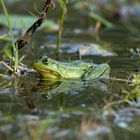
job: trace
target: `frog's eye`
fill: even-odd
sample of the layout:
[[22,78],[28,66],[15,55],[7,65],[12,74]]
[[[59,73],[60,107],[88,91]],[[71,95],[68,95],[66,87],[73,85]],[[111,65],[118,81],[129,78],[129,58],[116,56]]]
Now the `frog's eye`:
[[50,58],[46,57],[41,61],[45,64],[48,64],[49,63],[49,59]]

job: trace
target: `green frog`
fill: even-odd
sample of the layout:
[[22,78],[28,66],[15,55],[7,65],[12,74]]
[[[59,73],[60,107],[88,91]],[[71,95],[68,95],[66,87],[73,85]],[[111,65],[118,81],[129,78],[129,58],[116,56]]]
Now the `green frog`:
[[102,79],[108,79],[109,77],[110,70],[110,66],[106,63],[102,64],[96,64],[85,62],[84,62],[77,60],[69,62],[63,62],[57,61],[48,57],[49,56],[44,56],[39,60],[34,62],[32,65],[33,68],[40,73],[40,75],[46,79],[78,79],[85,80]]

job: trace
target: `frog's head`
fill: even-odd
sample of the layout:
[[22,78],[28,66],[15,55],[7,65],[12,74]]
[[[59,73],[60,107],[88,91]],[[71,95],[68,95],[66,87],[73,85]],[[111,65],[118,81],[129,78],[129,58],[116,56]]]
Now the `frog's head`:
[[87,80],[99,78],[97,79],[108,79],[109,77],[110,70],[110,66],[108,64],[104,63],[105,64],[93,65],[93,67],[91,67],[91,69],[85,73],[82,77],[82,79]]
[[46,56],[43,57],[39,60],[32,63],[32,67],[36,70],[44,77],[51,78],[51,79],[54,78],[55,78],[55,79],[60,77],[59,69],[58,62]]

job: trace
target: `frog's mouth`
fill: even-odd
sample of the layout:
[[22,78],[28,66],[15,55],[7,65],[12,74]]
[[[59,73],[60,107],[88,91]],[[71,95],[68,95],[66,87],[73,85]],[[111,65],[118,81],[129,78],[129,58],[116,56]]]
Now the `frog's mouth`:
[[54,78],[52,79],[60,78],[60,76],[58,72],[56,72],[44,69],[36,69],[40,74],[42,77],[47,78]]
[[37,64],[32,64],[32,66],[37,72],[38,70],[38,72],[42,77],[46,78],[57,79],[61,77],[59,73],[54,71],[52,71],[44,67],[40,66]]

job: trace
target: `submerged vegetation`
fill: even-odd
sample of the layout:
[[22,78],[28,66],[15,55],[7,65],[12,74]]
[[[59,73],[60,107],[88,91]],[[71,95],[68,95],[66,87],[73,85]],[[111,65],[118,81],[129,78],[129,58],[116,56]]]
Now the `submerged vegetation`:
[[[140,108],[139,98],[140,96],[140,70],[139,63],[140,59],[139,44],[139,29],[140,5],[139,1],[116,0],[114,1],[96,1],[88,0],[84,1],[78,0],[58,0],[53,2],[52,0],[46,0],[45,3],[41,2],[35,2],[36,7],[29,1],[25,0],[24,5],[22,1],[7,1],[1,0],[1,5],[3,9],[0,9],[0,87],[0,139],[19,139],[32,140],[46,139],[50,140],[55,139],[85,139],[114,140],[121,139],[126,140],[130,139],[139,140],[139,132],[140,128],[139,124]],[[33,65],[39,63],[44,64],[36,68],[41,73],[45,73],[46,79],[44,80],[36,71],[32,69]],[[87,76],[103,77],[107,77],[111,66],[111,71],[110,78],[101,79],[97,78],[93,80],[88,80]],[[98,64],[94,66],[93,62],[99,64],[106,63],[107,69],[100,68]],[[30,16],[24,13],[25,6],[29,6]],[[50,80],[48,77],[59,77],[63,73],[66,78],[58,79],[55,78]],[[32,8],[39,13],[38,17],[33,17]],[[78,74],[81,79],[66,79],[71,75],[75,78]],[[45,55],[50,56],[43,60],[44,57],[39,61],[32,62]],[[56,58],[64,62],[55,61]],[[122,133],[120,136],[120,130]],[[50,57],[53,59],[48,59]]]

